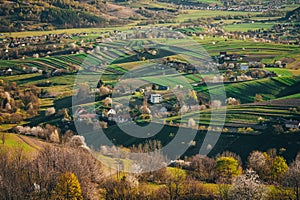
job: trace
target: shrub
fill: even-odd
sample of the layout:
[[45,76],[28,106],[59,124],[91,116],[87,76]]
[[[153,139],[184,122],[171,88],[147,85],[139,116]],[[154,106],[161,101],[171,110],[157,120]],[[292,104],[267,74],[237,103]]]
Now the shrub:
[[267,194],[266,197],[267,200],[281,200],[296,199],[295,193],[290,189],[287,189],[282,187],[278,187],[272,186]]
[[246,127],[248,128],[245,127],[243,128],[238,128],[238,133],[244,133],[242,134],[253,133],[254,131],[254,129],[250,127]]

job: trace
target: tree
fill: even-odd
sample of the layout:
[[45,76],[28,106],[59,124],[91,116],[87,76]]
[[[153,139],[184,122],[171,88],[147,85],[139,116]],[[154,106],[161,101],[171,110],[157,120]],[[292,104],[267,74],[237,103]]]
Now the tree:
[[280,180],[287,171],[288,170],[288,166],[285,159],[281,156],[276,156],[273,160],[271,170],[272,175],[273,179],[273,180],[278,181]]
[[99,88],[105,83],[100,79],[97,84],[97,88]]
[[137,194],[136,188],[132,185],[126,176],[123,176],[120,180],[118,179],[112,179],[114,178],[109,179],[104,182],[103,187],[105,191],[103,196],[105,196],[105,199],[109,200],[122,199],[135,199],[135,198]]
[[[254,162],[254,157],[253,159],[252,157],[253,161],[251,165],[251,168],[252,166],[254,170],[256,170],[260,177],[265,181],[271,183],[277,182],[281,181],[281,180],[288,169],[288,166],[285,159],[281,156],[277,156],[277,154],[276,149],[269,149],[267,153],[265,152],[263,153],[264,159],[262,157],[259,153],[256,153],[259,158],[260,159],[256,158],[256,162]],[[248,163],[249,168],[250,167],[250,163]]]
[[230,192],[230,195],[232,199],[255,200],[261,200],[266,195],[266,191],[264,185],[258,180],[259,178],[257,174],[252,170],[250,169],[251,170],[247,169],[246,174],[236,177],[233,181],[233,183],[232,188]]
[[211,105],[213,109],[217,109],[221,108],[222,104],[223,103],[219,100],[213,100],[211,103]]
[[231,157],[218,157],[216,161],[216,167],[217,177],[220,182],[229,183],[230,183],[233,177],[238,176],[241,172],[241,168],[239,165],[237,160]]
[[227,98],[226,101],[227,105],[240,105],[240,101],[235,98],[231,97]]
[[62,177],[60,177],[55,189],[55,194],[56,198],[68,200],[82,200],[83,198],[81,189],[80,184],[77,178],[74,173],[68,172],[65,173],[60,176]]
[[166,181],[168,183],[166,184],[168,191],[169,199],[178,199],[184,192],[184,184],[186,179],[186,175],[185,171],[176,167],[177,168],[169,168],[167,171],[167,177],[168,177]]
[[[289,169],[286,174],[284,180],[284,185],[291,187],[293,187],[296,198],[296,200],[299,200],[300,198],[299,190],[300,184],[300,160],[296,160],[290,165]],[[299,153],[298,155],[300,155]]]
[[249,169],[253,169],[259,176],[262,176],[264,173],[266,162],[266,158],[262,152],[258,151],[253,151],[249,156],[247,165]]
[[188,126],[189,128],[193,128],[196,127],[196,123],[194,119],[192,118],[191,117],[188,121]]
[[73,172],[81,184],[82,195],[84,199],[97,199],[99,194],[98,191],[99,184],[102,183],[103,176],[101,164],[93,156],[89,151],[80,147],[69,147],[66,145],[65,147],[61,148],[49,145],[40,150],[38,154],[34,160],[29,163],[30,170],[34,177],[33,181],[39,184],[42,189],[43,193],[39,199],[49,199],[52,193],[55,189],[60,175],[66,172]]
[[2,141],[3,146],[4,145],[6,140],[6,135],[3,131],[1,139]]
[[282,125],[274,125],[272,126],[274,133],[274,134],[278,135],[282,133],[284,133],[284,129],[283,129]]
[[216,162],[214,159],[207,157],[202,157],[199,155],[195,155],[197,156],[193,156],[190,160],[191,164],[190,165],[191,172],[193,177],[202,180],[200,181],[210,182],[214,182],[216,174],[215,171]]
[[216,156],[217,158],[222,157],[231,157],[237,160],[239,165],[242,166],[242,161],[241,157],[237,154],[233,152],[227,151],[222,152],[221,154],[219,154]]
[[190,97],[196,102],[198,102],[197,92],[196,94],[195,90],[191,90],[189,93],[189,97]]
[[254,100],[254,102],[262,102],[263,101],[263,97],[261,95],[257,94],[256,93]]

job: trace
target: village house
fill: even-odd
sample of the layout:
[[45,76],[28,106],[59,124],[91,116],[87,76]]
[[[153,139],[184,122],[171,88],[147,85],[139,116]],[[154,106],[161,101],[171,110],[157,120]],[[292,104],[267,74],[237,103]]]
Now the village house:
[[240,70],[247,71],[249,69],[249,65],[246,63],[241,63],[240,66]]
[[98,115],[94,113],[88,113],[87,110],[83,109],[85,108],[80,107],[78,108],[77,109],[74,114],[75,119],[77,119],[79,121],[86,121],[90,120],[93,121],[97,121],[98,119]]
[[13,70],[10,68],[6,69],[5,71],[5,69],[0,72],[0,75],[3,76],[8,76],[13,75]]
[[162,95],[160,94],[151,94],[150,97],[150,102],[154,104],[161,103],[162,101]]
[[125,123],[132,120],[130,114],[118,114],[116,118],[115,116],[115,122],[120,123]]
[[285,127],[288,128],[296,129],[300,129],[300,122],[296,120],[286,120],[285,123]]
[[115,119],[117,113],[116,112],[114,109],[110,109],[107,114],[109,120],[111,121]]
[[183,160],[171,160],[169,166],[172,167],[181,167],[183,169],[188,169],[190,167],[191,163],[192,162],[188,162]]

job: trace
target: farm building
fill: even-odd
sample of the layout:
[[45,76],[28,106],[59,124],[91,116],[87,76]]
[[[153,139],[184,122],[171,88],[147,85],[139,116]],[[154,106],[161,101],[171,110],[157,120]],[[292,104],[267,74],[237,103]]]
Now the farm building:
[[151,94],[150,98],[150,102],[154,104],[159,103],[163,102],[162,101],[162,95],[160,94]]

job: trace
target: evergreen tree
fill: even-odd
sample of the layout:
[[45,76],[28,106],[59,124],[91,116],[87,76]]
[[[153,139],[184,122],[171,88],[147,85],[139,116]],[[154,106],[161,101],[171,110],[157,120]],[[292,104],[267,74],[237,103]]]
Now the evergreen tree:
[[78,180],[74,173],[69,172],[65,172],[67,173],[62,174],[58,181],[58,182],[55,189],[55,199],[74,200],[81,200],[83,199],[82,192],[79,181]]

